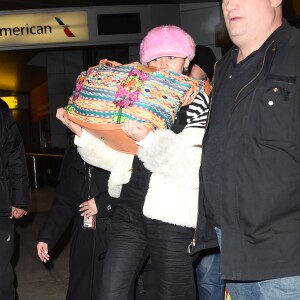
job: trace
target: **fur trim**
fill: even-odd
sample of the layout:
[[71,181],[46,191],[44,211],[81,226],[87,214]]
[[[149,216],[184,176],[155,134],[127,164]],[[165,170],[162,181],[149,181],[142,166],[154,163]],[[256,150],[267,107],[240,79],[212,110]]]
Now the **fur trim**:
[[139,147],[138,151],[138,155],[140,159],[144,162],[145,167],[152,172],[161,172],[172,175],[173,174],[173,169],[180,161],[184,161],[189,155],[189,151],[193,155],[192,153],[196,151],[201,158],[201,150],[194,150],[199,148],[193,145],[201,145],[204,133],[204,129],[200,128],[188,128],[179,134],[175,134],[175,133],[169,130],[160,130],[155,132],[152,136],[151,140],[148,142],[146,147]]
[[198,187],[199,180],[193,180],[192,178],[198,178],[199,168],[196,167],[197,163],[195,160],[190,163],[195,167],[187,169],[185,164],[177,164],[177,168],[172,170],[178,175],[171,178],[169,174],[165,176],[161,174],[155,173],[151,175],[149,187],[143,208],[143,212],[146,217],[181,226],[191,227],[195,228],[197,220],[198,203],[199,185]]
[[108,183],[108,191],[110,195],[111,196],[116,198],[120,197],[121,189],[122,189],[122,185],[128,183],[131,177],[132,171],[132,166],[134,155],[127,154],[123,153],[119,153],[118,159],[117,159],[113,168],[111,171],[110,177]]
[[90,135],[90,139],[88,144],[87,144],[83,147],[78,146],[78,151],[84,161],[94,166],[110,171],[112,170],[119,154],[120,153],[111,148],[104,143],[104,142],[97,138],[92,135]]
[[133,155],[119,152],[113,149],[108,146],[102,141],[94,136],[90,135],[89,143],[82,147],[78,146],[78,151],[82,158],[88,163],[94,166],[107,170],[111,172],[108,183],[108,191],[111,196],[117,198],[120,196],[121,189],[123,184],[128,183],[130,179],[132,170]]
[[195,228],[197,220],[199,184],[199,171],[201,159],[202,148],[194,147],[195,144],[201,144],[204,130],[200,128],[190,128],[177,135],[169,130],[158,131],[154,134],[151,140],[147,143],[147,147],[140,147],[138,155],[149,170],[153,172],[150,179],[149,187],[144,206],[143,212],[146,217],[181,226],[191,227]]

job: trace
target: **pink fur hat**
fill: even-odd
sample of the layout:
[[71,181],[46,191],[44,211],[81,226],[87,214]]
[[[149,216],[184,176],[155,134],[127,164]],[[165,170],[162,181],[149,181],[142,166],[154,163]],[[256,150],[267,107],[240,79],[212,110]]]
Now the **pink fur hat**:
[[156,58],[164,56],[172,56],[184,58],[187,57],[192,60],[195,54],[195,43],[192,37],[186,32],[180,28],[174,25],[163,25],[150,30],[142,41],[140,45],[140,60],[143,65],[147,65],[147,63]]

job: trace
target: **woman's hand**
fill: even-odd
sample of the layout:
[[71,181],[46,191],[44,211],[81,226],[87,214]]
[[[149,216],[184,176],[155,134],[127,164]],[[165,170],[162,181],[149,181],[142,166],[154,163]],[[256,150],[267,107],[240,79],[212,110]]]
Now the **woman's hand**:
[[47,263],[45,262],[49,261],[50,257],[48,253],[48,244],[47,244],[43,242],[39,242],[37,245],[37,252],[38,256],[42,262]]
[[127,120],[123,123],[122,127],[123,131],[131,138],[136,141],[140,141],[146,137],[148,135],[149,131],[147,127],[144,124],[134,120]]
[[20,208],[12,207],[11,215],[10,217],[11,219],[14,218],[18,219],[22,217],[28,213],[27,210],[25,210]]
[[80,208],[81,216],[84,216],[89,217],[97,214],[98,212],[95,200],[95,198],[93,198],[91,199],[86,201],[80,204]]
[[58,109],[57,110],[56,117],[66,126],[75,134],[79,137],[80,137],[82,133],[82,129],[81,126],[75,123],[68,119],[66,115],[64,113],[64,108],[60,108]]

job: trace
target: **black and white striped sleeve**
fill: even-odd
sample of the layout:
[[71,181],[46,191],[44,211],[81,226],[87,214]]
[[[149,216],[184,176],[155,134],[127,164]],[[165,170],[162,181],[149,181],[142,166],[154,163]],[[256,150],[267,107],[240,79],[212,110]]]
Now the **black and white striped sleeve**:
[[190,127],[199,128],[205,128],[208,117],[209,109],[209,97],[203,92],[199,92],[195,99],[194,100],[189,106],[187,113],[187,123],[186,128],[192,128]]

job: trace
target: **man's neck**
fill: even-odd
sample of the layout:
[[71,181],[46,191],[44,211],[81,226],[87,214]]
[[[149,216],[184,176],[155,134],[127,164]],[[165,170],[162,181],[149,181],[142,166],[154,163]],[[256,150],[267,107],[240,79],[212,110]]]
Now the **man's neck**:
[[277,29],[282,25],[282,22],[270,30],[270,34],[264,36],[260,36],[256,39],[252,40],[248,40],[244,43],[239,44],[241,45],[235,44],[238,46],[239,50],[239,52],[237,58],[237,63],[241,62],[243,60],[249,56],[249,55],[255,51],[257,51],[267,40],[273,33]]

